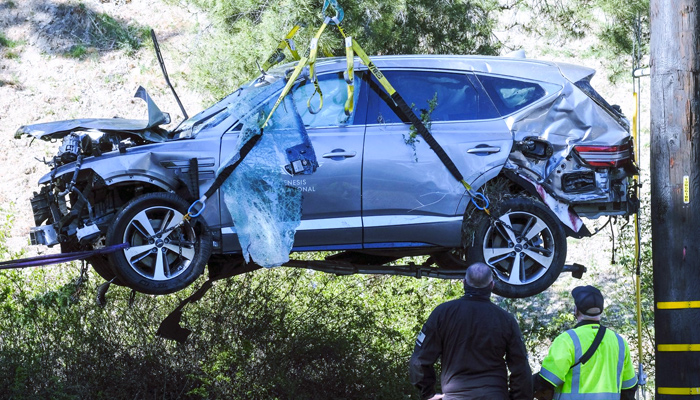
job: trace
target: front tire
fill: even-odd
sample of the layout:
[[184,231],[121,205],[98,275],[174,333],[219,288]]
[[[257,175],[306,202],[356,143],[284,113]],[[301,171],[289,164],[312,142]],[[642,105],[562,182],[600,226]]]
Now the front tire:
[[107,232],[107,244],[112,245],[126,242],[131,247],[113,253],[109,256],[114,272],[122,284],[142,293],[153,294],[166,294],[178,291],[188,286],[202,273],[211,253],[212,247],[212,236],[203,222],[183,221],[188,205],[182,198],[170,193],[149,193],[130,201],[119,211]]
[[491,210],[493,218],[484,218],[476,225],[474,246],[467,249],[466,260],[458,258],[454,252],[442,253],[436,257],[438,264],[442,267],[459,265],[464,268],[476,262],[484,262],[493,269],[495,277],[494,293],[508,298],[520,298],[532,296],[545,290],[553,284],[561,272],[566,259],[567,248],[565,231],[557,218],[543,203],[533,199],[524,197],[517,197],[504,200]]

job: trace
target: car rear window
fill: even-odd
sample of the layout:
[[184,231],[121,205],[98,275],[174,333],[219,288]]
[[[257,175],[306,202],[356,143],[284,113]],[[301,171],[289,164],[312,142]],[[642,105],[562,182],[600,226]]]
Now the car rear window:
[[497,76],[477,75],[479,80],[497,108],[501,115],[507,115],[519,110],[533,103],[546,95],[545,89],[537,83],[506,78]]
[[620,122],[624,122],[622,120],[624,116],[618,106],[611,106],[591,85],[590,80],[590,76],[586,78],[578,81],[574,84],[590,98],[607,112],[615,118]]
[[[474,88],[466,74],[445,72],[408,70],[402,71],[382,71],[391,84],[408,104],[412,106],[416,114],[420,115],[422,110],[429,110],[431,101],[435,100],[435,106],[430,116],[430,121],[449,121],[472,120],[496,118],[499,116],[492,103],[483,92]],[[391,99],[373,77],[370,83],[370,89],[367,124],[407,122],[401,119]]]

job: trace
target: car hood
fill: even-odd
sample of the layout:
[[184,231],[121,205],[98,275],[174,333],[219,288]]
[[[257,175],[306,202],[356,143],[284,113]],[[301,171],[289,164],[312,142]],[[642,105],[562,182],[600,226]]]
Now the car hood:
[[140,98],[146,102],[148,109],[148,120],[116,118],[94,118],[78,119],[50,122],[22,126],[15,132],[15,138],[20,138],[25,135],[44,140],[60,139],[76,130],[90,130],[120,132],[138,136],[148,141],[159,143],[167,139],[162,132],[156,132],[151,129],[160,125],[171,123],[169,114],[161,111],[154,102],[143,87],[139,87],[134,97]]

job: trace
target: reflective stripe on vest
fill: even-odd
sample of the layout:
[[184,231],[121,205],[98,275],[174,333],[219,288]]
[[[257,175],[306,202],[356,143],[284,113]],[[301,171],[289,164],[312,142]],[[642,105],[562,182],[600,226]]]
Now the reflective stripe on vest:
[[[569,400],[598,400],[619,399],[619,392],[613,393],[580,393],[580,376],[582,363],[580,365],[579,361],[583,354],[583,350],[578,336],[574,329],[566,331],[572,340],[574,346],[575,356],[574,363],[578,363],[572,368],[571,389],[571,393],[557,393],[554,399]],[[617,388],[620,388],[622,373],[625,357],[625,344],[623,338],[613,331],[617,339],[619,351],[617,369]],[[632,380],[637,380],[636,377]]]
[[617,378],[617,388],[621,388],[621,382],[622,372],[624,364],[625,354],[625,345],[623,339],[615,332],[618,341],[619,353],[618,359]]
[[575,365],[572,370],[571,391],[572,394],[578,394],[580,387],[580,374],[581,364],[579,361],[583,354],[581,344],[578,336],[574,330],[568,330],[567,333],[571,338],[574,345],[575,352],[575,356],[574,361]]
[[555,386],[560,386],[564,384],[564,381],[562,380],[553,373],[549,371],[544,368],[542,368],[539,373],[539,374],[550,382]]
[[638,383],[638,380],[636,374],[634,374],[636,375],[632,378],[622,382],[622,388],[627,389],[631,388],[632,387]]

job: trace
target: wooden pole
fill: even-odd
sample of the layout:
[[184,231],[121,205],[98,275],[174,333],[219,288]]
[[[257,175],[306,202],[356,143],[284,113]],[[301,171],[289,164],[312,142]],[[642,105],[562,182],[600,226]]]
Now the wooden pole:
[[650,0],[651,41],[651,193],[655,311],[656,355],[656,399],[666,400],[700,399],[700,172],[698,166],[700,159],[700,92],[699,78],[700,62],[698,42],[700,0]]

